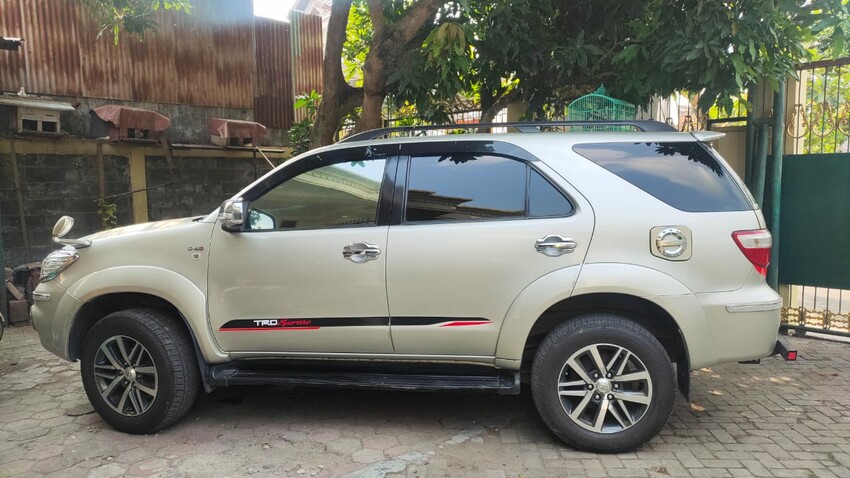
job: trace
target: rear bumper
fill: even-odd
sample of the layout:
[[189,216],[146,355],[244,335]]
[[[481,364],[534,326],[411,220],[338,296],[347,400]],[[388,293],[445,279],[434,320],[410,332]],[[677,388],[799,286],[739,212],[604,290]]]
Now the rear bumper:
[[753,361],[772,355],[776,346],[782,300],[765,282],[764,278],[753,272],[745,286],[735,291],[675,296],[657,297],[653,299],[673,316],[681,329],[688,351],[691,371],[721,363]]

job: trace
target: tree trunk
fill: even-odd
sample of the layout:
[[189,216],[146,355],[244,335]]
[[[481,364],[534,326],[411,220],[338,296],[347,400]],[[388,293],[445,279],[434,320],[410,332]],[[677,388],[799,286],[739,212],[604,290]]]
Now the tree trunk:
[[345,83],[340,60],[346,36],[346,27],[352,0],[334,0],[328,26],[327,41],[323,66],[323,97],[317,113],[317,118],[311,136],[311,148],[330,144],[343,116],[359,105],[351,96],[361,94],[363,111],[354,131],[358,132],[381,127],[382,121],[381,111],[386,94],[387,65],[394,59],[402,55],[423,25],[434,17],[440,5],[439,0],[418,0],[411,5],[400,19],[391,25],[387,24],[383,12],[383,2],[379,0],[368,0],[374,35],[363,70],[364,86],[362,90],[352,88]]
[[370,50],[364,65],[363,72],[364,77],[362,110],[360,118],[353,132],[359,132],[382,127],[382,108],[386,93],[385,87],[386,83],[385,63],[383,59],[387,48],[392,48],[379,36],[377,30],[370,46]]
[[400,19],[392,25],[387,25],[382,8],[382,2],[378,0],[368,0],[374,34],[363,70],[364,81],[362,111],[360,119],[355,128],[355,133],[382,127],[382,109],[386,93],[387,65],[404,53],[425,23],[434,18],[440,4],[438,0],[419,0],[411,5]]
[[[311,134],[311,148],[327,145],[332,143],[335,134],[340,125],[341,119],[356,108],[357,104],[352,105],[351,96],[357,94],[358,90],[351,87],[345,82],[341,61],[343,45],[346,38],[346,29],[352,0],[334,0],[330,14],[323,65],[323,83],[322,100],[318,108],[314,125]],[[344,111],[343,105],[349,110]]]
[[517,91],[516,89],[512,91],[502,95],[497,100],[489,102],[485,105],[483,100],[482,103],[482,111],[480,119],[480,123],[491,123],[499,112],[505,108],[518,97]]

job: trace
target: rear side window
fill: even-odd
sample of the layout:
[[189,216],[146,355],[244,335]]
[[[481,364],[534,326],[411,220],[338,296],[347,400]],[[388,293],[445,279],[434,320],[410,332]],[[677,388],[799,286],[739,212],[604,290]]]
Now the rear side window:
[[566,216],[573,212],[573,206],[561,192],[524,162],[498,156],[459,154],[455,155],[413,157],[410,164],[405,219],[407,223],[434,221],[468,221],[539,217]]
[[703,145],[697,142],[650,142],[632,143],[603,143],[581,144],[573,146],[574,151],[651,195],[673,207],[688,212],[744,211],[752,209],[739,187],[726,169]]

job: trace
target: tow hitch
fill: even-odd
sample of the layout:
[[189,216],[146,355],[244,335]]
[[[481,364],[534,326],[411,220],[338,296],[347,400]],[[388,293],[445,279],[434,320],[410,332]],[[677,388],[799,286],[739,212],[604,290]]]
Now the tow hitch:
[[797,350],[793,348],[785,337],[778,336],[774,350],[772,355],[778,354],[782,356],[784,360],[789,361],[796,361],[797,357]]
[[[776,344],[772,353],[771,356],[776,355],[781,355],[784,360],[789,361],[796,361],[797,357],[797,350],[794,350],[786,338],[781,336],[777,336]],[[754,360],[744,361],[738,362],[741,364],[760,364],[762,359],[756,359]]]

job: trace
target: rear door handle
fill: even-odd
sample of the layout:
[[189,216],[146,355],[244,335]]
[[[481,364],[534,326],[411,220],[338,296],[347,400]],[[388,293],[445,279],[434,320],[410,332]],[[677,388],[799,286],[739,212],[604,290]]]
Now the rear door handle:
[[577,244],[573,239],[564,237],[559,235],[548,235],[534,242],[536,251],[550,257],[557,257],[568,253],[572,253],[577,248]]
[[343,258],[351,261],[355,263],[363,263],[377,259],[381,252],[381,250],[378,246],[365,242],[356,242],[344,247],[342,252]]

